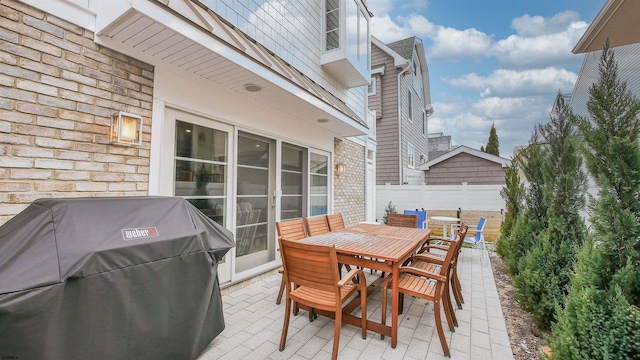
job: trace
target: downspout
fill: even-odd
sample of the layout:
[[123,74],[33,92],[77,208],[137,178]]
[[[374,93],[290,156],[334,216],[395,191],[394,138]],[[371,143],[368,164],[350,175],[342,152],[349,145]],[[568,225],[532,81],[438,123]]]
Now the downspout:
[[401,115],[402,113],[402,104],[401,99],[402,95],[401,88],[401,78],[407,71],[411,69],[408,59],[407,62],[403,65],[407,66],[398,74],[398,120],[398,139],[399,153],[398,151],[399,159],[399,175],[400,185],[404,185],[403,165],[402,142],[402,122],[403,120]]

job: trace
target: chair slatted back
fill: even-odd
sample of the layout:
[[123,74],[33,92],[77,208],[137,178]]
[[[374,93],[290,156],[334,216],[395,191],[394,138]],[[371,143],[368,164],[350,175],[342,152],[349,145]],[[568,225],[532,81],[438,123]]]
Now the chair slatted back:
[[305,220],[306,225],[309,236],[321,235],[329,232],[330,231],[326,216],[322,215],[322,216],[307,217]]
[[339,294],[337,284],[340,280],[338,272],[337,258],[335,246],[326,246],[322,245],[306,244],[294,241],[289,241],[284,237],[279,239],[285,273],[289,281],[298,285],[329,292]]
[[418,228],[418,215],[398,214],[388,213],[387,225],[392,226],[406,227],[413,228]]
[[486,222],[486,218],[482,217],[481,217],[478,222],[476,230],[476,234],[474,238],[477,243],[483,239],[483,233]]
[[447,276],[450,270],[455,258],[460,250],[462,244],[465,236],[467,227],[462,227],[460,231],[451,242],[450,244],[444,260],[443,259],[443,264],[440,270],[440,275]]
[[282,237],[286,238],[289,240],[299,240],[307,237],[302,219],[296,219],[292,220],[282,221],[280,222],[276,222],[276,227],[279,238]]
[[337,214],[329,215],[326,216],[330,231],[334,231],[344,229],[345,227],[343,217],[341,213]]
[[426,220],[427,218],[427,211],[421,210],[423,211],[415,210],[405,210],[404,209],[403,214],[408,215],[417,215],[418,217],[418,228],[426,228],[427,224]]

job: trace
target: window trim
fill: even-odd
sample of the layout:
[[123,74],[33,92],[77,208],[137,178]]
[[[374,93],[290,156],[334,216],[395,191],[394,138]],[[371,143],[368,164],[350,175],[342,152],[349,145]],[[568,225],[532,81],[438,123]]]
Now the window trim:
[[376,77],[372,77],[371,79],[371,83],[367,88],[367,95],[370,96],[376,95],[377,91],[377,79]]
[[408,110],[407,118],[409,122],[413,123],[412,108],[412,92],[410,87],[408,87],[407,90],[408,97],[407,102],[407,112]]
[[[327,0],[323,0],[323,15],[322,26],[323,34],[322,41],[323,45],[322,48],[322,53],[328,53],[334,51],[340,50],[343,46],[341,37],[342,27],[342,21],[341,17],[345,9],[342,8],[342,5],[340,0],[337,1],[336,8],[329,11],[327,9]],[[337,12],[337,27],[329,31],[327,27],[327,15],[332,12]],[[337,46],[331,49],[327,49],[328,44],[327,39],[329,32],[337,32]]]
[[407,145],[407,164],[408,168],[415,169],[415,148],[412,144],[408,142]]

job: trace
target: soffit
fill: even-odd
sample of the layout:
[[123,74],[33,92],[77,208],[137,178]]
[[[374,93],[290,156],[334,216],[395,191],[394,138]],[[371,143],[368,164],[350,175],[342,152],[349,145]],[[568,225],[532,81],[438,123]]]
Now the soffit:
[[636,0],[608,0],[583,35],[572,51],[575,54],[588,52],[602,50],[607,39],[609,39],[611,47],[615,47],[640,42],[640,1]]
[[[145,54],[157,61],[174,66],[242,94],[275,110],[281,111],[330,131],[339,136],[353,136],[367,134],[367,125],[344,102],[294,68],[197,1],[187,0],[129,0],[129,7],[102,28],[96,29],[97,36],[108,38]],[[260,85],[263,89],[258,92],[247,92],[244,86],[249,83]],[[317,119],[328,119],[327,123],[318,123]]]

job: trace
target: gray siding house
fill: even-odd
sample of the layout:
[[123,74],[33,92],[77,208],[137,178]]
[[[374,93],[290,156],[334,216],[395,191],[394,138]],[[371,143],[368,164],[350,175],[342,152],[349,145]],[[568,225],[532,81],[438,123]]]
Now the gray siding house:
[[369,108],[376,113],[376,138],[377,142],[376,185],[382,185],[389,183],[394,185],[423,183],[423,176],[418,167],[428,160],[428,116],[432,114],[427,65],[422,42],[418,37],[412,37],[388,44],[384,43],[372,36],[371,83],[369,90]]
[[486,153],[464,146],[459,146],[453,150],[429,161],[419,167],[424,173],[424,182],[428,185],[459,185],[465,183],[469,185],[505,185],[505,179],[504,169],[510,165],[511,161],[501,157]]

